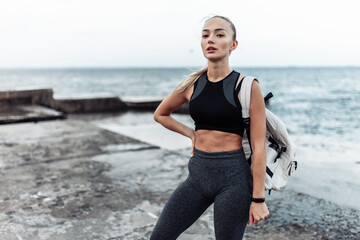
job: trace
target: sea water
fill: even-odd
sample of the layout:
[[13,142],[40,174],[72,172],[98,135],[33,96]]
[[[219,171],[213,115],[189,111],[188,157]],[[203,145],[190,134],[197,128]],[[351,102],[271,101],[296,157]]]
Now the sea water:
[[[287,68],[233,68],[246,75],[257,76],[264,96],[271,90],[274,96],[267,107],[282,119],[286,125],[291,137],[297,148],[298,169],[290,179],[287,188],[329,200],[342,205],[360,209],[360,159],[359,155],[360,125],[360,68],[352,67],[314,67],[304,68],[291,67]],[[72,96],[85,93],[108,93],[117,94],[120,98],[131,96],[167,96],[194,68],[164,68],[90,69],[0,69],[0,90],[44,88],[52,88],[55,96]],[[164,147],[172,149],[188,147],[184,139],[171,145],[160,133],[159,139],[148,138],[157,134],[152,133],[146,134],[146,129],[154,131],[152,117],[152,113],[143,113],[141,118],[136,114],[129,113],[117,121],[119,127],[112,128],[124,134],[130,134],[153,141]],[[179,115],[178,118],[189,125],[193,124],[189,116]],[[134,132],[133,126],[143,131],[138,133]]]

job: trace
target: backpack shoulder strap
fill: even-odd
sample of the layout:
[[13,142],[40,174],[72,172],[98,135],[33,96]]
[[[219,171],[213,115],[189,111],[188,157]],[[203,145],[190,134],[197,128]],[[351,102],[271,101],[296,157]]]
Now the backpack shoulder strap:
[[[249,147],[252,154],[251,140],[250,137],[250,110],[251,90],[252,84],[255,78],[251,76],[246,76],[243,80],[242,78],[240,93],[240,101],[242,109],[242,116],[245,130],[248,140]],[[252,162],[252,155],[251,153],[248,162],[250,166]]]
[[250,110],[251,91],[251,87],[253,82],[255,78],[251,76],[246,76],[242,81],[242,83],[240,93],[240,101],[242,109],[242,117],[245,119],[250,117],[249,109]]

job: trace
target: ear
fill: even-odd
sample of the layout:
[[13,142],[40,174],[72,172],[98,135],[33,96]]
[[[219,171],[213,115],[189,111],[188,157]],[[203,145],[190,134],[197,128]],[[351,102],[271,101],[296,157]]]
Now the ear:
[[232,51],[236,49],[238,45],[238,41],[236,40],[235,39],[232,43],[231,48],[230,46],[230,51]]

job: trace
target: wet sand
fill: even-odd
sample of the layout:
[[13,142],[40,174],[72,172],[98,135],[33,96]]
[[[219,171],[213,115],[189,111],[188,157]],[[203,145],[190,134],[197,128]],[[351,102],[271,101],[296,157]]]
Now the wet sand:
[[[68,119],[33,123],[24,123],[0,126],[0,210],[0,239],[148,239],[159,215],[170,194],[186,177],[188,173],[187,166],[189,149],[174,150],[161,148],[153,144],[116,133],[99,127],[99,123],[106,120],[106,115],[94,115],[89,117],[78,115]],[[253,227],[247,227],[244,239],[357,239],[360,235],[360,211],[342,206],[286,189],[271,193],[267,200],[271,214],[270,218]],[[211,206],[197,222],[178,238],[181,240],[203,240],[214,239],[213,212]]]

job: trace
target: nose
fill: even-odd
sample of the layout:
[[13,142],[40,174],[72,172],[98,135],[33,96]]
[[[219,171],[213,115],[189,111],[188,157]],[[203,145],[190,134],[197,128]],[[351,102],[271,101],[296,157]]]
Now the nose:
[[214,43],[214,36],[215,35],[211,34],[208,39],[208,43]]

